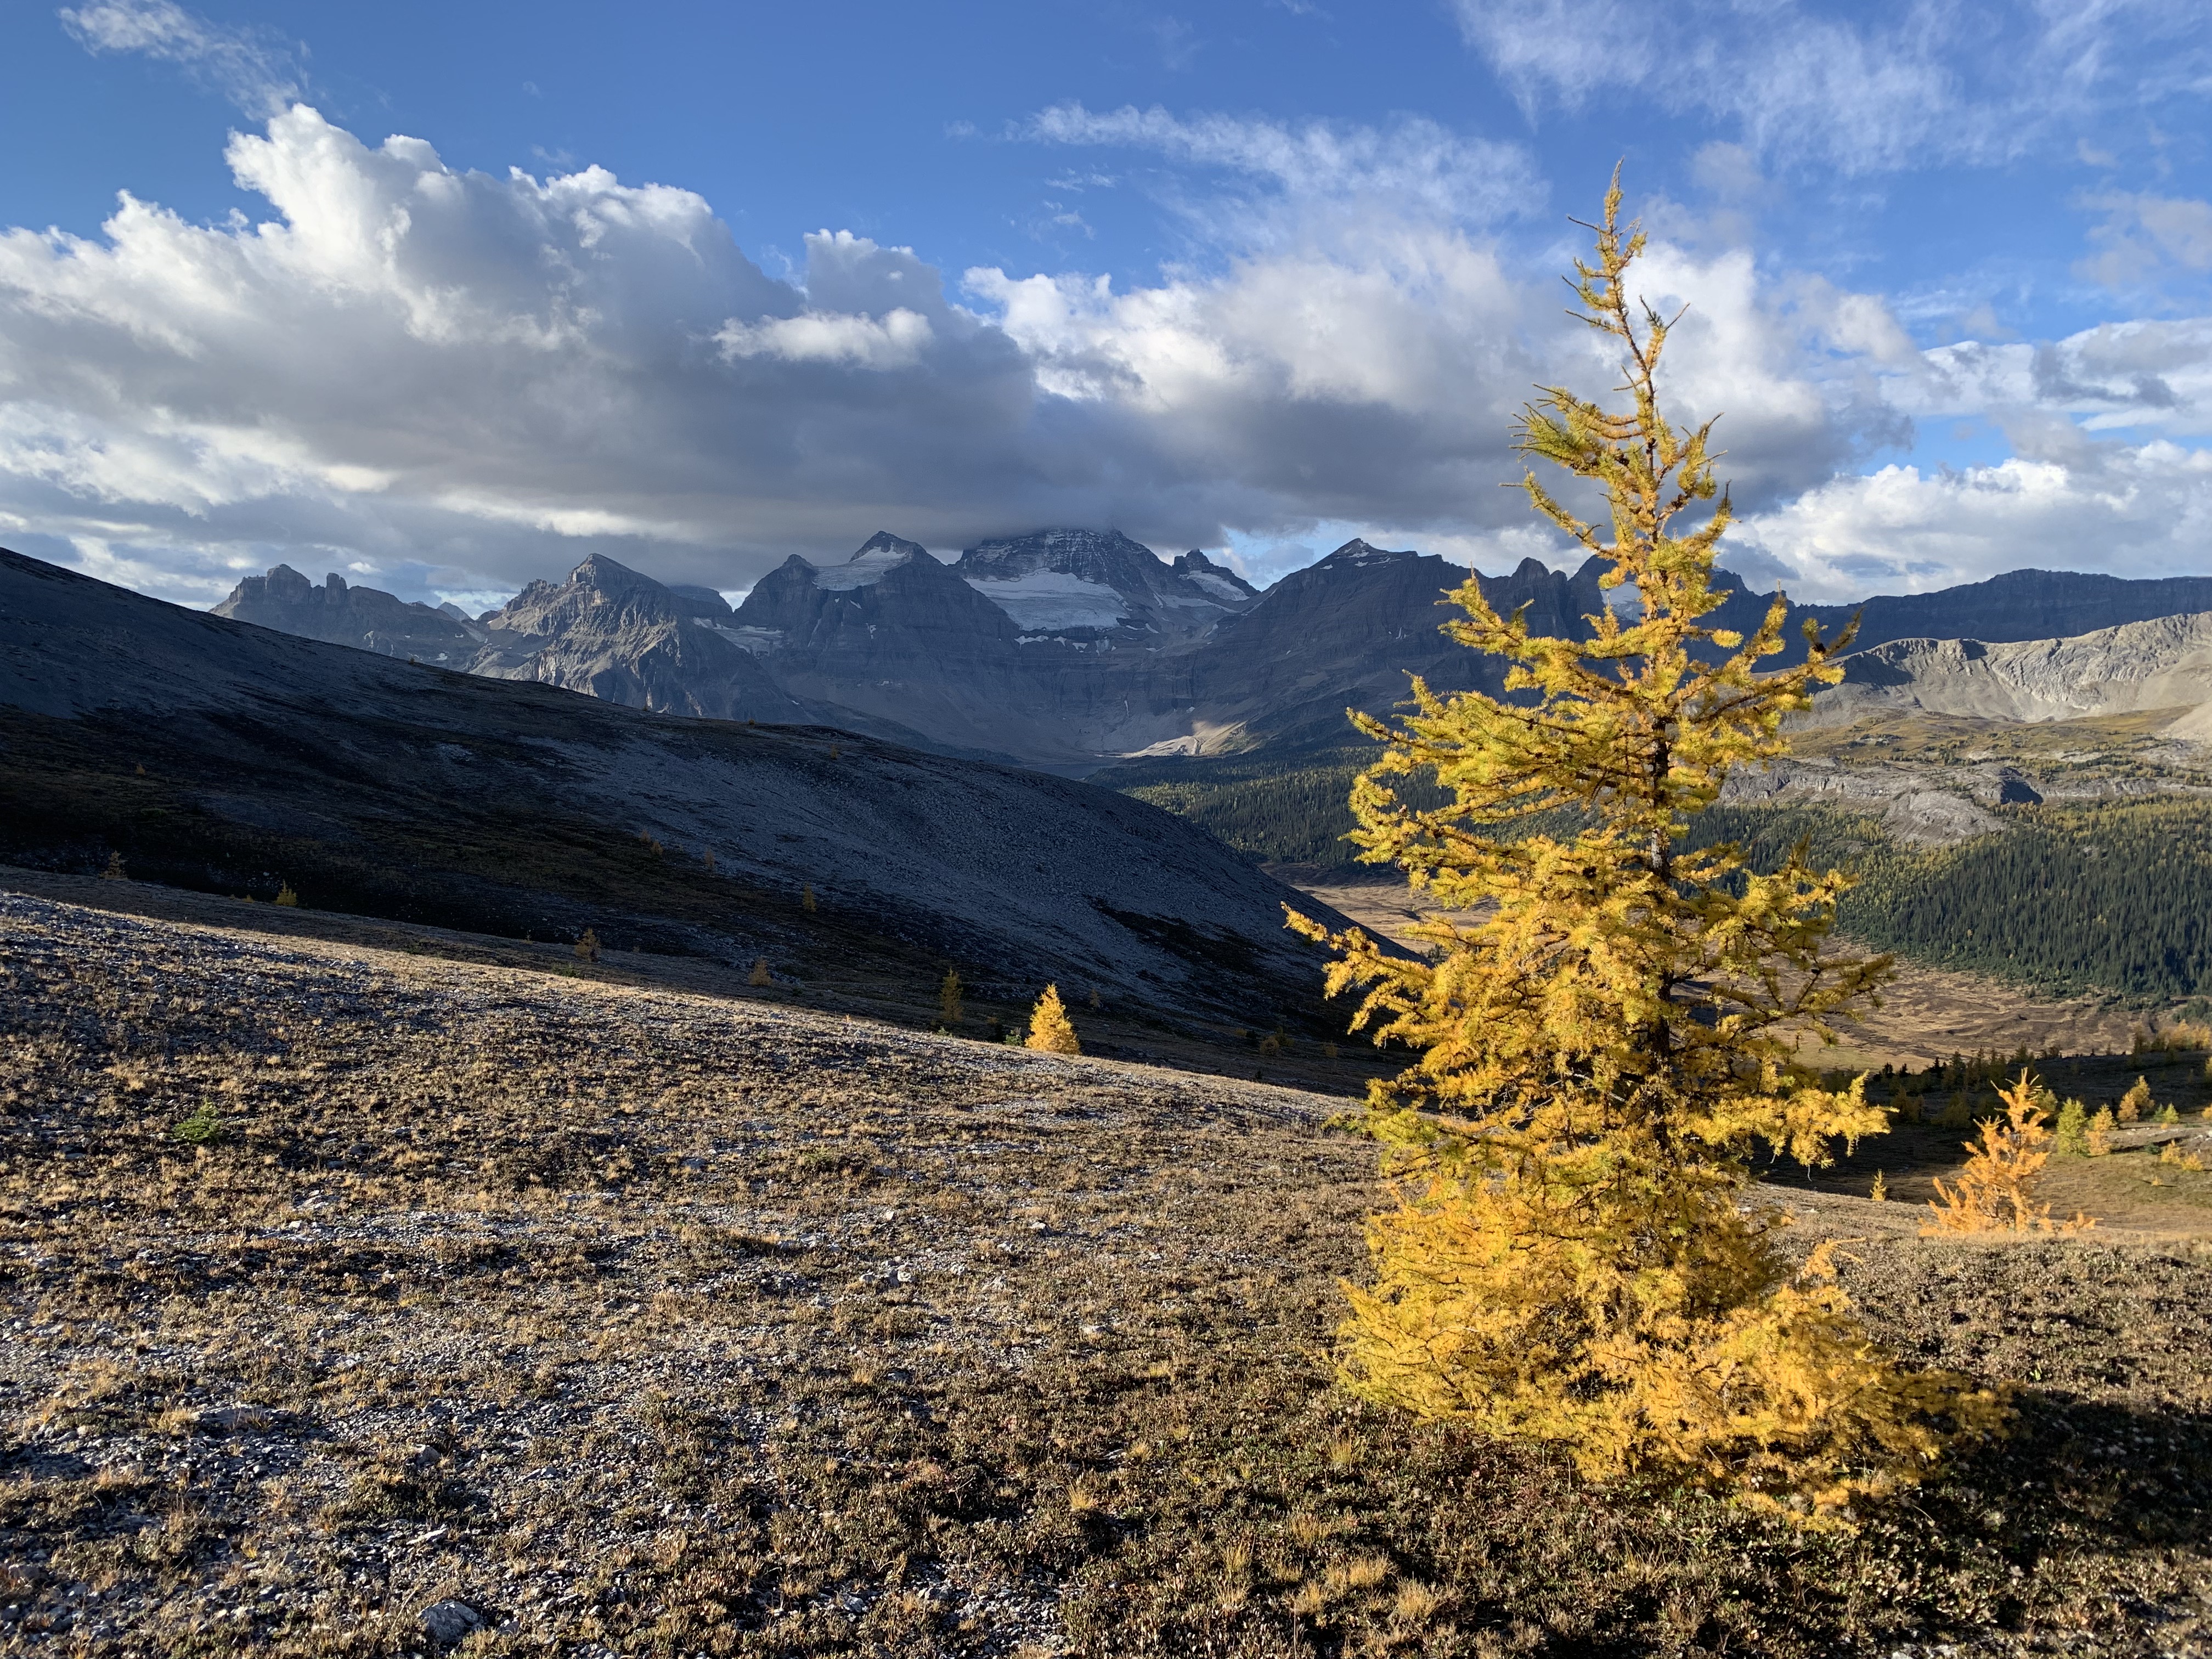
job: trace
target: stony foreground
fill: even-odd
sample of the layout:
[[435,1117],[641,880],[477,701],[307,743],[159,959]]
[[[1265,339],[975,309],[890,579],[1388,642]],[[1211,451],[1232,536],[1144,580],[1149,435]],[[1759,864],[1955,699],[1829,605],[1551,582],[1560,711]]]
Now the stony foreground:
[[[1338,1102],[1218,1079],[1040,1055],[717,999],[143,920],[0,894],[0,1652],[118,1654],[1522,1653],[2212,1652],[2205,1504],[2212,1480],[2210,1271],[2185,1247],[2116,1241],[1989,1248],[1889,1241],[1863,1249],[1854,1285],[1883,1334],[1915,1353],[2025,1385],[2021,1433],[1853,1536],[1804,1539],[1701,1499],[1578,1486],[1557,1460],[1369,1412],[1334,1391],[1324,1362],[1338,1278],[1359,1272],[1358,1217],[1376,1201],[1369,1151],[1322,1124]],[[1866,1206],[1826,1200],[1815,1226],[1848,1229]]]

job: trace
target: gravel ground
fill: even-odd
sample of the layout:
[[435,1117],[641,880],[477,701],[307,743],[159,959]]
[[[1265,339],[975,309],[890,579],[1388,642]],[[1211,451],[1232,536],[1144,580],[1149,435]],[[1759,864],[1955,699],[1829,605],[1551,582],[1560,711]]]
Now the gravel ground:
[[[1265,1152],[1330,1182],[1362,1182],[1367,1155],[1313,1133],[1319,1103],[1285,1091],[920,1036],[823,1016],[304,942],[292,945],[0,896],[0,959],[5,960],[8,1317],[0,1378],[17,1430],[4,1522],[32,1545],[62,1498],[99,1505],[102,1542],[21,1556],[0,1632],[52,1631],[94,1650],[154,1628],[243,1645],[389,1622],[452,1598],[534,1643],[583,1633],[634,1558],[681,1559],[690,1534],[727,1522],[670,1462],[753,1461],[776,1514],[807,1485],[795,1467],[842,1440],[807,1420],[825,1379],[857,1417],[906,1415],[955,1376],[991,1382],[1042,1366],[1152,1364],[1179,1341],[1195,1287],[1254,1273],[1253,1243],[1190,1221],[1226,1161]],[[881,1598],[901,1592],[990,1652],[1056,1637],[1055,1577],[979,1559],[894,1585],[779,1583],[770,1620],[864,1626]],[[222,1124],[216,1144],[192,1147],[172,1129],[206,1104]],[[222,1572],[144,1571],[153,1546],[197,1568],[217,1540]],[[1131,1303],[1117,1295],[1138,1273],[1187,1287]],[[684,1413],[740,1401],[705,1431]]]
[[977,1654],[2207,1652],[2208,1271],[2193,1249],[2111,1240],[1998,1249],[1904,1240],[1861,1199],[1803,1197],[1808,1231],[1881,1238],[1852,1272],[1876,1329],[1912,1352],[2024,1386],[2021,1434],[1850,1538],[1808,1540],[1709,1501],[1581,1487],[1555,1458],[1368,1412],[1331,1388],[1324,1359],[1340,1278],[1360,1272],[1359,1218],[1376,1201],[1370,1151],[1322,1125],[1339,1101],[1215,1078],[1012,1050],[753,1003],[143,919],[0,894],[0,1652],[113,1654]]

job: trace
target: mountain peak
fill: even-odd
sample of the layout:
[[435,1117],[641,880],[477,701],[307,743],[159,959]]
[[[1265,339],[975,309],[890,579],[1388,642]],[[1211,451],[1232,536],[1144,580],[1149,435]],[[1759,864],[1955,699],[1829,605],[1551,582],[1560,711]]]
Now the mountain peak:
[[483,621],[495,629],[529,635],[560,634],[578,625],[585,617],[613,615],[656,621],[675,617],[686,609],[660,582],[596,551],[582,559],[560,584],[535,580]]
[[331,572],[319,586],[290,566],[279,563],[263,575],[246,577],[211,614],[309,638],[396,656],[417,656],[427,662],[453,662],[472,654],[482,630],[455,609],[410,603],[375,588],[349,587],[343,577]]
[[981,542],[963,550],[957,568],[969,580],[1014,580],[1042,569],[1120,589],[1143,579],[1144,566],[1160,567],[1161,562],[1152,550],[1115,530],[1100,532],[1065,526]]
[[920,544],[899,537],[887,531],[879,531],[865,542],[854,556],[856,559],[872,553],[896,551],[911,556],[926,553],[927,550]]
[[845,564],[818,568],[813,578],[814,586],[826,591],[847,591],[875,584],[891,570],[916,559],[930,557],[924,546],[880,531],[866,541]]
[[1327,568],[1346,568],[1396,562],[1427,557],[1413,550],[1388,550],[1376,548],[1362,538],[1356,538],[1334,550],[1311,568],[1317,569]]
[[629,591],[642,586],[659,589],[663,585],[605,555],[596,551],[588,555],[572,570],[567,580],[572,585],[595,587],[604,591]]
[[1259,599],[1259,591],[1234,569],[1212,561],[1203,550],[1193,549],[1178,556],[1169,568],[1210,597],[1232,607],[1243,607]]

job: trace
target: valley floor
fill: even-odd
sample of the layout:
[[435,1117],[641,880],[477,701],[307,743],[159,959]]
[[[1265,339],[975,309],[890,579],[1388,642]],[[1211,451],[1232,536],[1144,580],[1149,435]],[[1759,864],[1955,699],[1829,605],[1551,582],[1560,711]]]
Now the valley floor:
[[434,1626],[475,1654],[1458,1654],[2211,1653],[2212,1259],[2185,1227],[2003,1246],[1911,1238],[1908,1211],[1825,1187],[1795,1197],[1806,1235],[1859,1237],[1850,1282],[1879,1334],[1916,1358],[2020,1385],[2018,1431],[1853,1534],[1803,1538],[1705,1499],[1579,1485],[1559,1460],[1361,1407],[1333,1388],[1325,1360],[1341,1279],[1362,1273],[1359,1218],[1378,1201],[1369,1148],[1323,1126],[1341,1099],[1131,1064],[1055,1058],[690,990],[566,978],[549,968],[140,917],[0,892],[0,1653],[427,1654]]
[[[1921,1067],[1988,1049],[2008,1054],[2023,1046],[2030,1054],[2125,1052],[2146,1012],[2118,1006],[2109,999],[2042,997],[1981,975],[1899,962],[1880,1006],[1838,1033],[1843,1040],[1832,1048],[1802,1050],[1808,1062],[1826,1068]],[[1378,935],[1404,942],[1407,928],[1435,910],[1395,872],[1322,870],[1316,866],[1273,866],[1271,872]]]

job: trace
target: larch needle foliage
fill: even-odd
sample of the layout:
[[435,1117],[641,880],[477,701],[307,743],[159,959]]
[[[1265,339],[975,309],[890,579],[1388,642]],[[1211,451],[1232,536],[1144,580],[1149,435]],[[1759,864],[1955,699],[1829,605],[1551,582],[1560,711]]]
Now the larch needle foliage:
[[[1337,950],[1328,988],[1368,988],[1354,1023],[1421,1051],[1417,1064],[1371,1088],[1364,1122],[1380,1143],[1398,1204],[1369,1224],[1376,1283],[1352,1288],[1338,1359],[1345,1383],[1364,1397],[1509,1437],[1560,1443],[1589,1478],[1641,1475],[1706,1486],[1819,1525],[1924,1475],[1953,1440],[2001,1424],[2004,1407],[1956,1375],[1903,1370],[1864,1334],[1821,1247],[1799,1264],[1778,1248],[1781,1212],[1751,1198],[1749,1157],[1760,1142],[1808,1162],[1886,1124],[1858,1079],[1838,1091],[1796,1062],[1785,1027],[1830,1035],[1827,1019],[1878,986],[1889,962],[1832,951],[1826,938],[1846,876],[1810,867],[1802,845],[1773,874],[1756,874],[1735,845],[1684,849],[1687,817],[1715,800],[1730,769],[1784,753],[1781,719],[1841,674],[1816,631],[1802,666],[1757,672],[1782,647],[1783,599],[1748,637],[1703,624],[1725,599],[1711,584],[1715,546],[1730,520],[1705,428],[1678,428],[1661,415],[1655,376],[1671,325],[1624,285],[1644,239],[1620,222],[1617,175],[1596,232],[1596,264],[1577,263],[1580,317],[1622,351],[1629,407],[1618,412],[1557,387],[1525,411],[1518,447],[1606,492],[1611,537],[1526,476],[1534,508],[1606,562],[1605,588],[1631,585],[1641,605],[1631,621],[1607,606],[1580,641],[1533,636],[1522,615],[1497,615],[1473,579],[1449,597],[1467,615],[1444,631],[1511,664],[1504,699],[1413,688],[1412,710],[1395,728],[1354,713],[1360,728],[1388,746],[1351,795],[1364,860],[1400,864],[1447,912],[1413,931],[1430,950],[1418,960],[1293,915],[1292,926]],[[1431,811],[1401,803],[1394,782],[1430,771],[1452,799]],[[1512,833],[1533,813],[1572,833]],[[1680,515],[1707,501],[1712,507],[1685,531]]]
[[1954,1186],[1936,1177],[1931,1220],[1921,1229],[1924,1237],[1994,1231],[2079,1233],[2094,1225],[2094,1219],[2080,1212],[2069,1222],[2053,1222],[2048,1205],[2037,1205],[2030,1195],[2029,1186],[2047,1164],[2055,1136],[2047,1126],[2051,1115],[2039,1097],[2035,1080],[2025,1068],[2014,1087],[1998,1092],[2008,1111],[2003,1121],[1990,1117],[1979,1123],[1977,1140],[1966,1144],[1969,1156]]
[[1079,1042],[1054,984],[1048,984],[1033,1008],[1024,1046],[1030,1049],[1068,1054],[1080,1054]]

